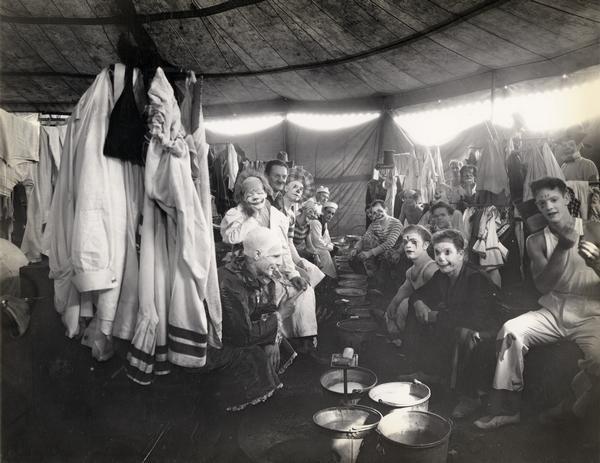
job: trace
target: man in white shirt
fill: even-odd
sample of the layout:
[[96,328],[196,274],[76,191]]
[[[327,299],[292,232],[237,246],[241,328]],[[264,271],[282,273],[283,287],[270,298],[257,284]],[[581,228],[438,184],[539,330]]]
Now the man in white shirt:
[[335,249],[330,237],[327,224],[333,218],[339,206],[333,202],[325,202],[323,206],[323,212],[321,218],[310,222],[310,227],[306,242],[308,251],[318,255],[321,263],[321,269],[325,274],[331,278],[336,279],[337,275],[335,265],[331,256],[331,252]]

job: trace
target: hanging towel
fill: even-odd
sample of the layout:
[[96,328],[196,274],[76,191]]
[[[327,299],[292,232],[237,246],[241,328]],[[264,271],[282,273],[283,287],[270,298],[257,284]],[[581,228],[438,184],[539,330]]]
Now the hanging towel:
[[436,178],[437,184],[446,184],[444,168],[441,156],[440,146],[435,146],[433,149],[433,155],[432,153],[434,163],[434,167]]
[[228,143],[227,148],[227,172],[228,186],[229,190],[233,191],[236,179],[239,171],[238,156],[236,151],[232,143]]
[[418,190],[421,196],[420,201],[423,203],[428,203],[433,200],[435,192],[435,169],[433,157],[429,148],[427,147],[420,147],[420,149],[423,161],[422,166],[418,173]]
[[44,231],[48,218],[52,197],[60,163],[60,157],[66,131],[66,126],[42,126],[40,131],[39,156],[39,163],[33,165],[33,188],[27,190],[28,197],[27,222],[21,247],[31,263],[41,261],[41,254],[48,254],[48,250],[44,245]]
[[39,135],[40,127],[39,123],[29,121],[0,109],[0,160],[11,166],[16,165],[25,161],[39,161]]

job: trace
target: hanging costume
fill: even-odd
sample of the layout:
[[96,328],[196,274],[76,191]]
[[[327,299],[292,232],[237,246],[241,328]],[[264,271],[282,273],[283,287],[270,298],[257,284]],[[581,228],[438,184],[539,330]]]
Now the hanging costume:
[[140,216],[142,192],[142,173],[139,166],[103,155],[103,147],[108,129],[110,112],[123,87],[124,67],[116,64],[113,87],[108,69],[103,69],[75,107],[68,124],[57,181],[45,236],[48,240],[50,275],[54,280],[56,309],[61,315],[69,337],[81,334],[80,318],[93,318],[84,335],[83,343],[92,347],[92,355],[102,361],[112,355],[111,336],[128,339],[133,335],[138,305],[138,266],[135,237]]
[[39,162],[34,170],[33,187],[28,193],[27,216],[27,223],[21,248],[27,256],[30,262],[37,262],[41,260],[41,255],[49,252],[43,245],[43,235],[48,219],[52,198],[60,164],[60,158],[66,132],[66,125],[60,126],[42,126],[40,131],[39,154]]
[[157,68],[148,93],[150,103],[149,112],[151,119],[151,139],[146,156],[144,210],[140,256],[139,314],[128,358],[129,363],[128,376],[140,384],[150,384],[154,374],[165,374],[169,372],[168,361],[182,367],[203,367],[206,362],[208,323],[205,304],[207,281],[211,261],[209,237],[212,233],[211,223],[207,221],[192,179],[189,151],[180,118],[180,113],[173,90],[161,68]]
[[565,179],[563,172],[558,165],[554,156],[550,148],[546,142],[540,143],[535,139],[523,139],[523,156],[526,160],[527,164],[527,172],[524,184],[524,191],[523,200],[526,201],[534,198],[529,185],[534,181],[544,177],[554,177],[559,178],[564,181]]
[[[184,97],[181,106],[181,112],[182,124],[187,134],[186,139],[190,152],[191,172],[193,181],[200,201],[206,224],[212,224],[213,220],[212,201],[210,186],[210,175],[208,157],[210,147],[206,140],[202,107],[202,82],[196,81],[195,73],[191,72],[185,82]],[[208,274],[205,290],[207,307],[209,317],[209,335],[208,339],[209,345],[220,347],[221,329],[221,304],[217,274],[217,267],[214,237],[213,232],[207,232],[205,252],[210,255]]]

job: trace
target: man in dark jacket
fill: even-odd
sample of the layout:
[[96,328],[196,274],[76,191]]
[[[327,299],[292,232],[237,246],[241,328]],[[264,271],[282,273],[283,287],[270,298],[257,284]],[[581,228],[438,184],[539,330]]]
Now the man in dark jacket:
[[482,270],[465,260],[465,239],[459,230],[447,229],[435,233],[432,237],[435,261],[439,269],[429,281],[411,296],[411,304],[414,310],[413,329],[417,334],[415,352],[419,366],[431,375],[448,378],[459,395],[459,403],[452,414],[456,418],[462,418],[474,412],[481,405],[479,392],[488,388],[491,383],[494,361],[494,338],[503,321],[502,306],[499,301],[498,289]]

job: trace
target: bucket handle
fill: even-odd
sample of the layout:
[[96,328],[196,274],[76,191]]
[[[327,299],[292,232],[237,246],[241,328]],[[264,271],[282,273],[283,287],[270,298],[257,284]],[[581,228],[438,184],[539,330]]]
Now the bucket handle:
[[359,432],[365,431],[373,428],[373,426],[371,423],[370,425],[354,426],[350,428],[348,432],[354,433]]

